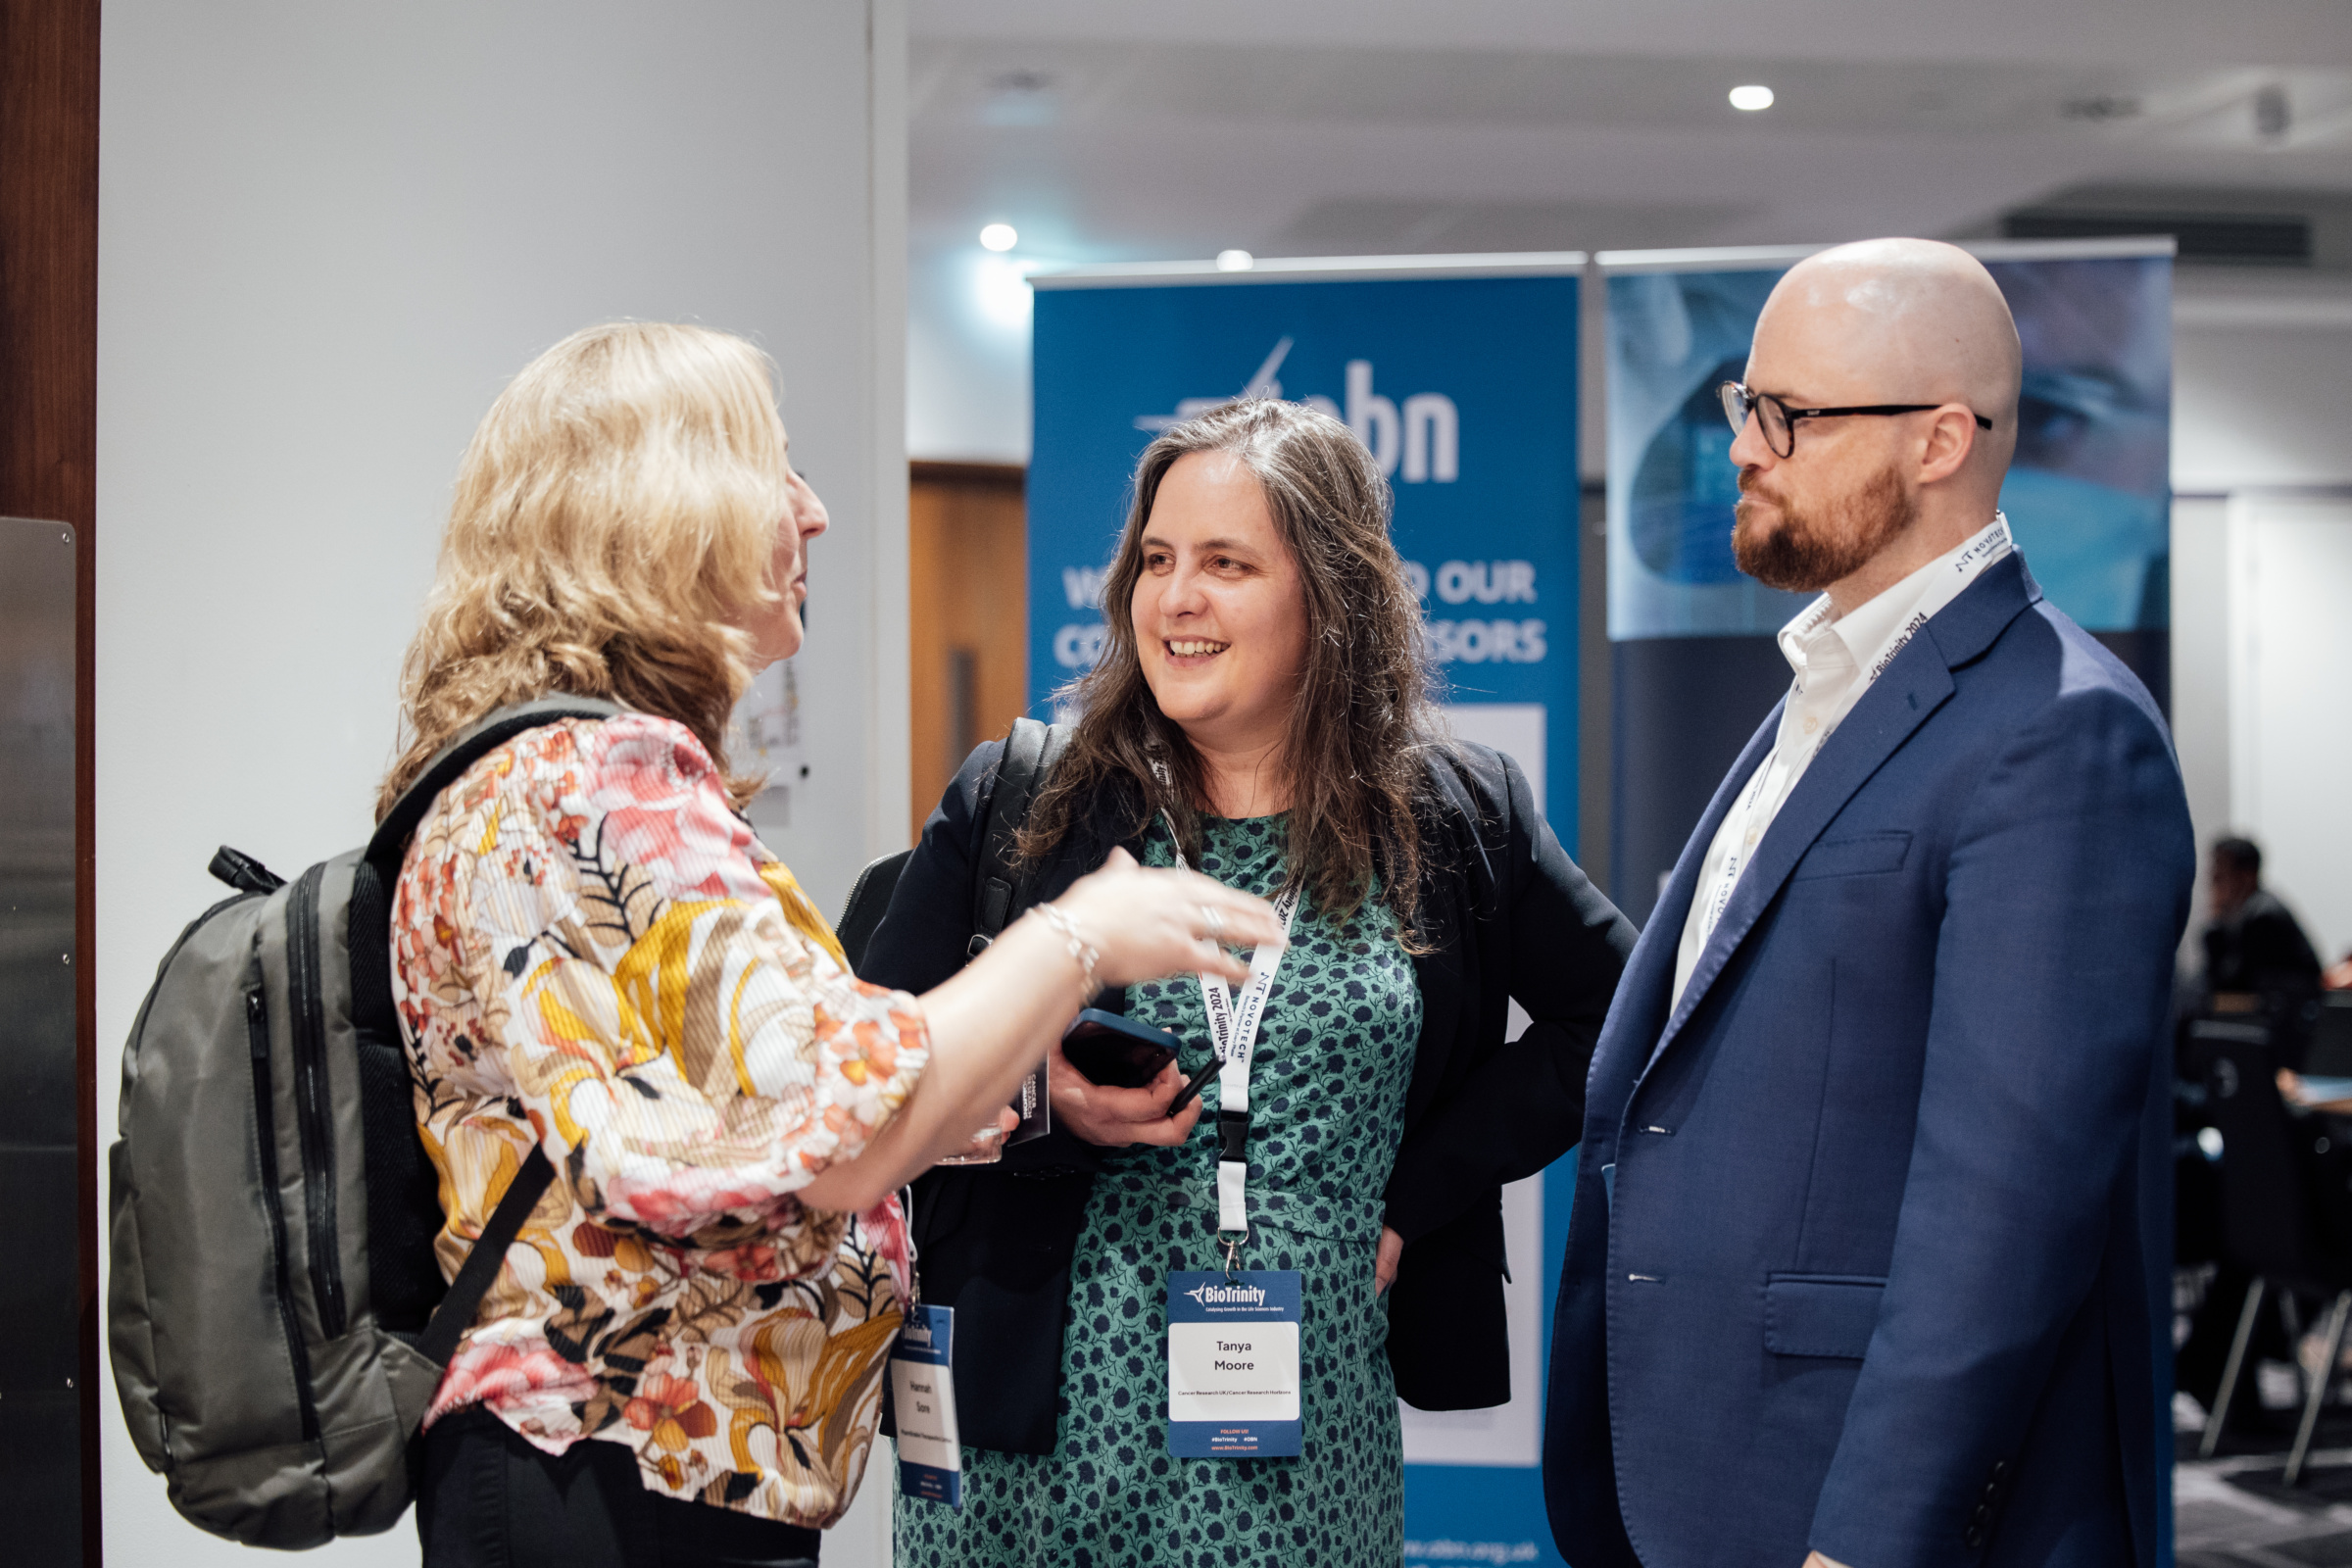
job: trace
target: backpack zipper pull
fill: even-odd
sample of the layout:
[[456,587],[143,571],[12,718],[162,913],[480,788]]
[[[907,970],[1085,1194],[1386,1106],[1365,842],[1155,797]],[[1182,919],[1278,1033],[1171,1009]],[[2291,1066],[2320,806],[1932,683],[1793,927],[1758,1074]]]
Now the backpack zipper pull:
[[208,866],[209,873],[239,892],[266,894],[274,892],[285,884],[283,880],[256,858],[224,845],[219,848]]

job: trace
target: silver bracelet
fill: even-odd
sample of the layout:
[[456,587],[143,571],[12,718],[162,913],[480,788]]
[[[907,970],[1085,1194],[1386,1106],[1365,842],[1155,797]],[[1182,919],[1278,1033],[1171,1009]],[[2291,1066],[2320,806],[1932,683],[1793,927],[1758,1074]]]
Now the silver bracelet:
[[1086,1000],[1091,1002],[1097,991],[1096,971],[1101,956],[1099,950],[1084,939],[1067,915],[1051,903],[1041,903],[1032,906],[1034,912],[1064,939],[1069,956],[1081,965]]

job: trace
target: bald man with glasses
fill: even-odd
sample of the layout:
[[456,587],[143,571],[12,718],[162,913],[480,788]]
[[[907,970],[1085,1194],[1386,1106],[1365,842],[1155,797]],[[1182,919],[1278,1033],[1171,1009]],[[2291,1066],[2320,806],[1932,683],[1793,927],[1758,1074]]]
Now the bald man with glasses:
[[1740,475],[1734,545],[1740,569],[1771,586],[1821,595],[1778,635],[1794,678],[1721,785],[1680,858],[1626,972],[1591,1067],[1576,1198],[1556,1313],[1544,1473],[1554,1534],[1575,1568],[2155,1564],[2158,1487],[2169,1470],[2169,1414],[2155,1400],[2157,1359],[2170,1353],[2164,1043],[2174,952],[2187,913],[2195,846],[2164,720],[2139,681],[2041,595],[1996,506],[2017,432],[2020,340],[1998,287],[1976,260],[1946,244],[1887,239],[1822,252],[1788,272],[1760,315],[1744,381],[1721,389]]

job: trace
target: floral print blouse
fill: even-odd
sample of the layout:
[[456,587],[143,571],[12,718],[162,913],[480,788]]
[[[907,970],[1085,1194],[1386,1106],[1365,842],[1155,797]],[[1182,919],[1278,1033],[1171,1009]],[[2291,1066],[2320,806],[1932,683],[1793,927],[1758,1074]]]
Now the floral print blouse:
[[477,1402],[540,1448],[559,1453],[582,1439],[628,1444],[649,1490],[812,1528],[837,1520],[862,1477],[906,1281],[906,1228],[895,1198],[860,1215],[807,1210],[793,1195],[835,1161],[854,1157],[907,1096],[928,1058],[926,1028],[913,998],[857,982],[823,919],[731,807],[710,757],[682,724],[634,712],[611,720],[568,720],[527,733],[488,755],[439,797],[410,848],[394,899],[393,972],[423,1141],[438,1171],[446,1226],[436,1242],[445,1275],[453,1277],[534,1142],[560,1173],[529,1218],[448,1369],[426,1421]]

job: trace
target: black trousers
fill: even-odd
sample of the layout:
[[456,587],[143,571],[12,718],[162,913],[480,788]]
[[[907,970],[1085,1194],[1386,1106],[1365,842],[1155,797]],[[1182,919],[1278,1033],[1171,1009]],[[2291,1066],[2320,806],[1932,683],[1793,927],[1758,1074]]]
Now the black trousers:
[[478,1406],[445,1416],[424,1435],[416,1512],[424,1568],[815,1568],[821,1534],[714,1506],[661,1496],[641,1485],[634,1451],[618,1444],[583,1439],[561,1457],[544,1453]]

